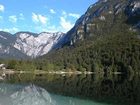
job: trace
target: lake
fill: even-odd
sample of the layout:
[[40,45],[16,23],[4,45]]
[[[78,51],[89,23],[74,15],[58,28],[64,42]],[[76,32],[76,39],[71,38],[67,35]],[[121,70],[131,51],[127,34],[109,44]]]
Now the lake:
[[20,74],[16,73],[18,74],[12,74],[6,75],[5,79],[0,81],[0,105],[125,105],[140,105],[140,76],[138,75],[127,75],[121,74],[117,75],[113,74],[81,74],[62,74],[64,75],[56,74],[34,74],[28,73]]

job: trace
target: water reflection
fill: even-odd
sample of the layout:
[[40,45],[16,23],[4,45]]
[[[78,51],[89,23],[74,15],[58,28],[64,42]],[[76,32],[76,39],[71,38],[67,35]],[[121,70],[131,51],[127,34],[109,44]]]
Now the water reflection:
[[53,101],[49,93],[45,90],[43,88],[37,87],[33,85],[24,86],[22,85],[16,85],[4,84],[0,84],[0,105],[56,105],[55,102],[56,101]]
[[17,75],[13,75],[7,76],[7,80],[4,82],[17,83],[23,83],[21,84],[31,83],[35,84],[44,88],[49,92],[61,95],[77,97],[91,99],[91,100],[95,100],[98,102],[104,103],[119,104],[125,104],[123,103],[130,105],[140,104],[140,78],[138,75],[132,76],[131,75],[129,76],[121,74],[122,75],[111,75],[113,74],[107,75],[102,74],[88,75],[52,75],[54,74],[45,75],[39,74],[41,75],[27,74],[15,74]]
[[30,84],[31,85],[16,85],[18,84],[14,85],[10,84],[0,83],[0,105],[108,105],[106,104],[102,104],[92,101],[79,99],[77,98],[68,97],[57,95],[51,94],[44,89],[40,87]]

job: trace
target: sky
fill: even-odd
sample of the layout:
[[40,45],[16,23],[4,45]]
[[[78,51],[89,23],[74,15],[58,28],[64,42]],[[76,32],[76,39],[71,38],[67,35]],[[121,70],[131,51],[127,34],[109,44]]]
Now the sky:
[[59,32],[57,31],[65,32],[69,31],[74,25],[77,19],[83,14],[84,14],[90,5],[98,1],[96,0],[0,0],[0,31],[4,31],[12,33],[15,33],[21,31],[27,31],[36,33],[45,32]]

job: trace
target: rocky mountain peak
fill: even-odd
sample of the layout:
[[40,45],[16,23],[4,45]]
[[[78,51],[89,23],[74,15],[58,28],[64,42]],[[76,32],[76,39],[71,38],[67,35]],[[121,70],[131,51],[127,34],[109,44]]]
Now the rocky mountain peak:
[[11,55],[15,53],[12,51],[16,51],[15,50],[24,54],[27,56],[34,57],[40,56],[46,54],[51,50],[54,48],[58,48],[56,47],[55,47],[60,40],[64,35],[64,33],[60,32],[53,33],[47,32],[43,32],[38,34],[30,32],[17,32],[17,33],[13,35],[9,33],[5,32],[0,32],[0,55],[3,54],[8,54],[12,53]]
[[43,55],[49,52],[61,38],[64,34],[60,32],[55,33],[43,32],[42,33],[33,35],[34,34],[28,33],[21,33],[15,34],[18,36],[14,44],[14,47],[19,50],[28,55],[28,56],[35,57]]
[[67,34],[67,39],[69,39],[67,43],[70,45],[71,45],[78,41],[79,40],[83,40],[88,37],[93,36],[100,36],[107,32],[108,31],[112,28],[118,25],[119,27],[119,23],[124,24],[132,23],[130,24],[133,26],[137,26],[137,29],[140,24],[140,5],[140,1],[138,0],[100,0],[96,3],[91,5],[87,10],[84,15],[81,16],[77,21],[75,25]]

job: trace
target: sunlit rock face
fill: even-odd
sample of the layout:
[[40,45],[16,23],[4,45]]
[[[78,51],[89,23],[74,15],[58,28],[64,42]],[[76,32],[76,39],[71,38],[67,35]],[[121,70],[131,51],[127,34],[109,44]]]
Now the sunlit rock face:
[[4,85],[0,86],[0,105],[56,105],[54,101],[52,99],[50,95],[47,91],[42,88],[38,87],[34,85],[24,86],[26,87],[16,86],[16,87],[12,85],[6,86],[8,85],[2,84]]
[[63,43],[65,34],[61,32],[52,33],[48,32],[43,32],[38,34],[29,32],[18,32],[15,34],[11,34],[7,32],[0,31],[0,58],[18,58],[23,58],[21,59],[28,58],[34,58],[46,54],[50,51],[59,48]]
[[[87,10],[76,22],[73,28],[69,31],[66,34],[65,38],[67,42],[65,43],[68,45],[73,45],[80,40],[84,40],[87,39],[92,36],[93,37],[99,37],[103,35],[103,34],[111,31],[109,30],[114,28],[112,27],[120,26],[119,21],[121,24],[130,25],[131,27],[132,28],[140,30],[140,0],[99,0],[96,3],[91,5]],[[129,30],[129,28],[126,27],[124,28]],[[119,27],[118,29],[120,30]]]
[[18,58],[16,57],[21,58],[26,58],[28,57],[17,49],[13,47],[13,42],[17,41],[16,40],[16,38],[14,37],[15,36],[7,32],[0,31],[0,58]]
[[54,33],[43,32],[39,34],[35,34],[35,35],[32,33],[22,32],[18,32],[20,33],[16,33],[16,40],[13,46],[20,51],[29,56],[34,57],[40,56],[46,54],[55,47],[60,40],[62,37],[63,39],[64,33],[60,32]]

